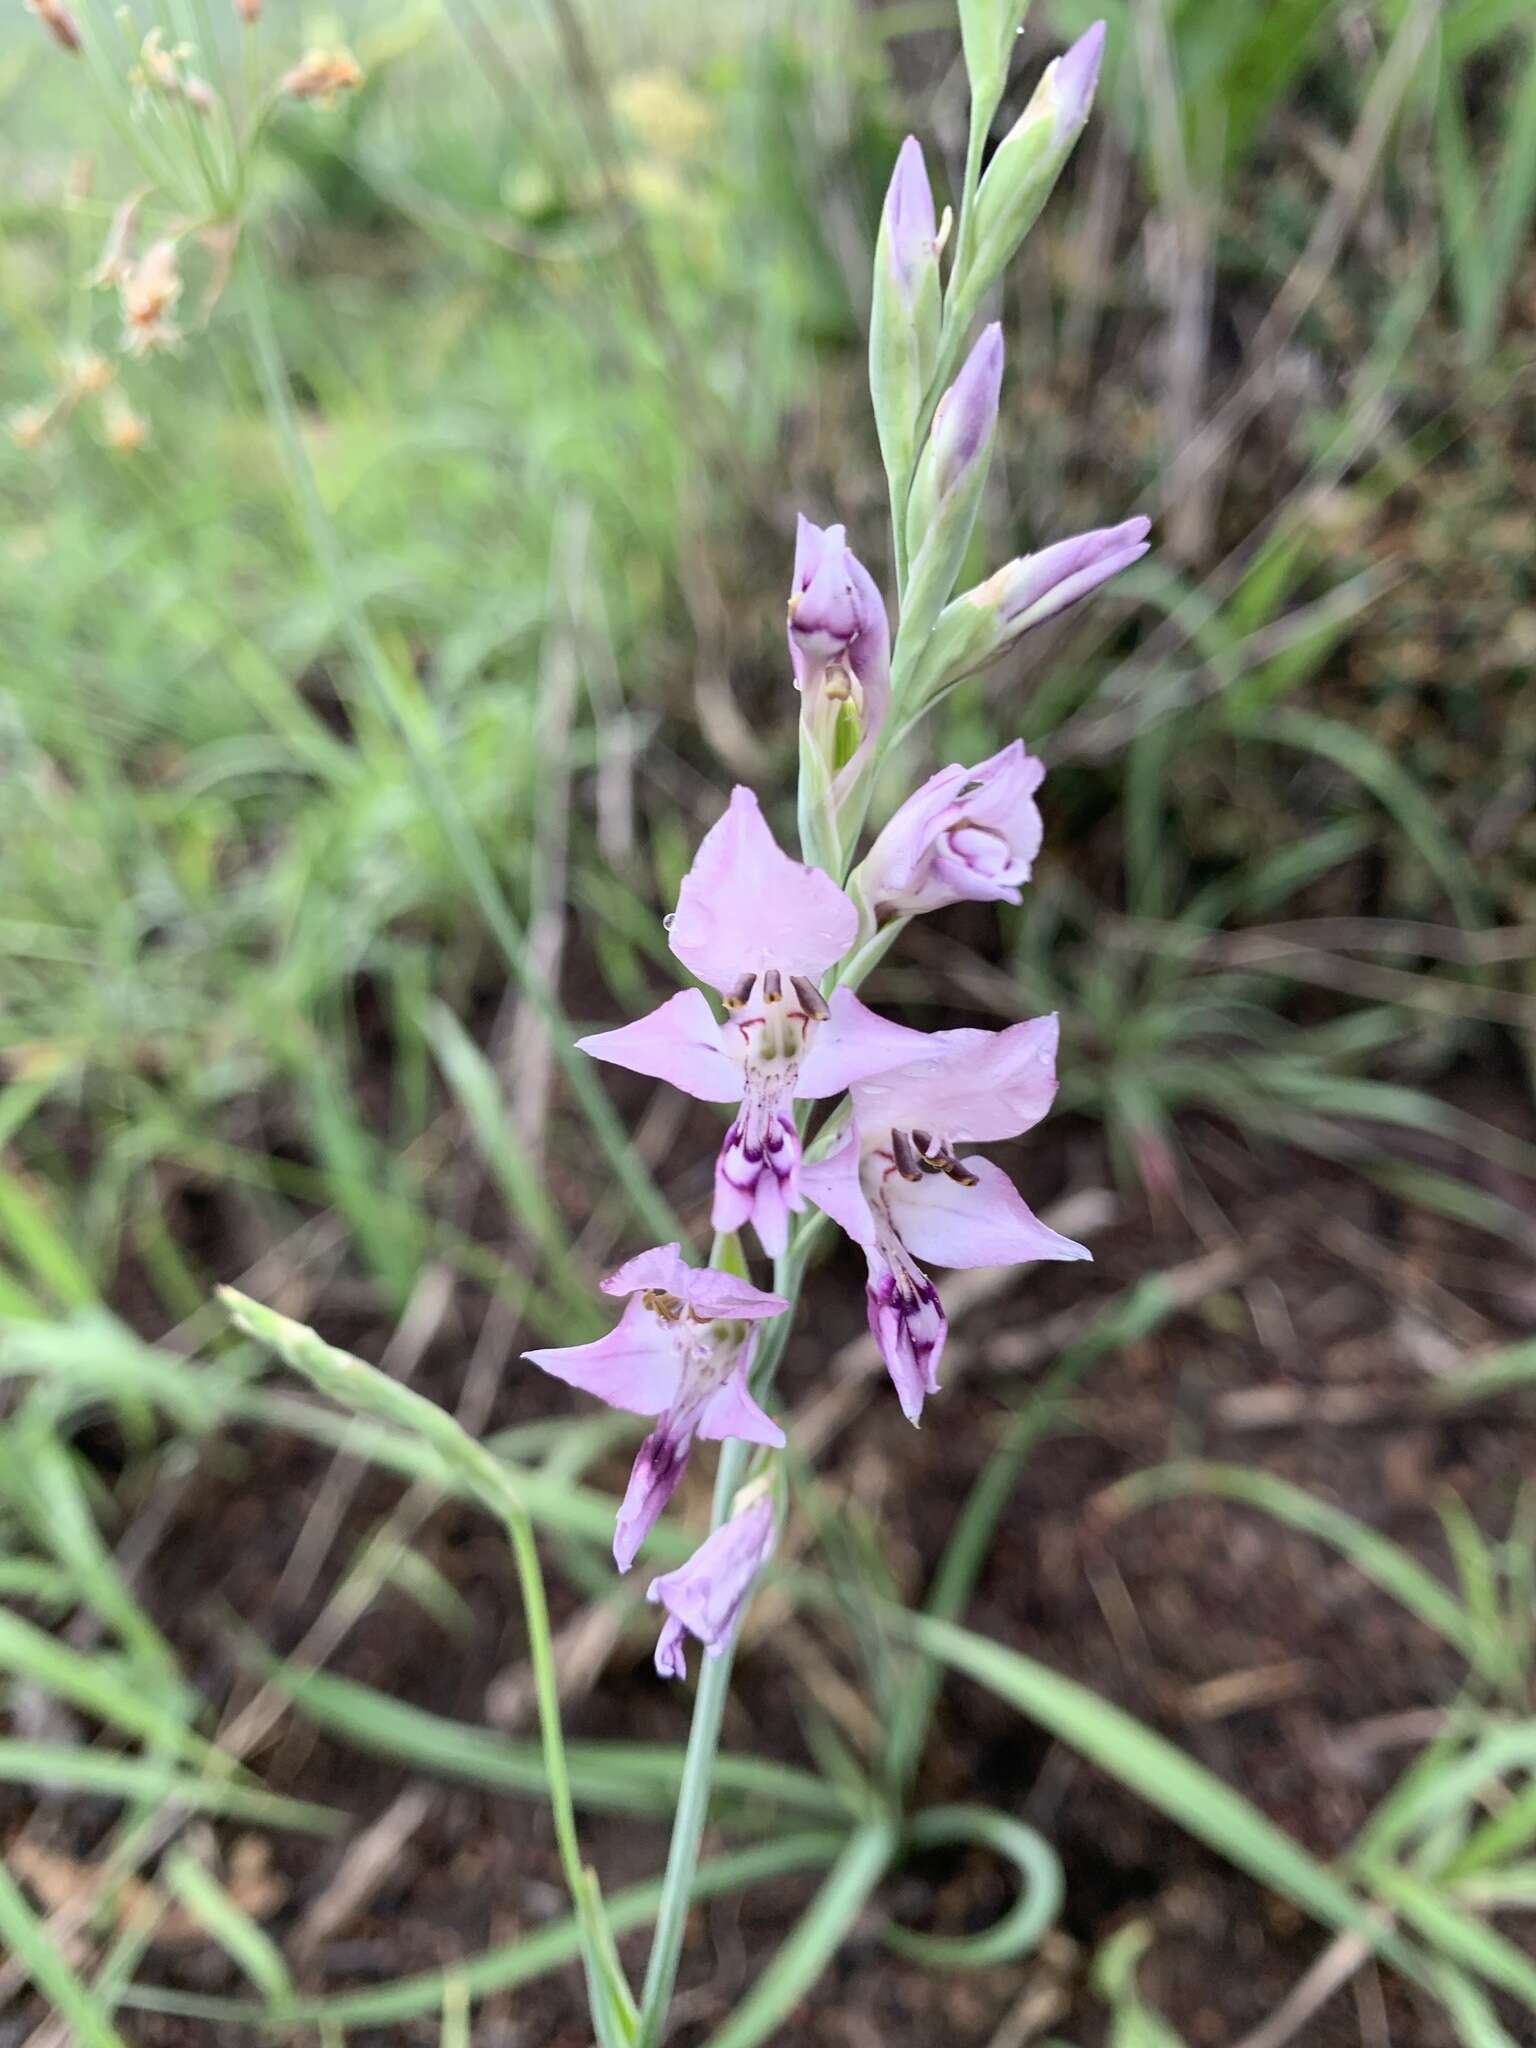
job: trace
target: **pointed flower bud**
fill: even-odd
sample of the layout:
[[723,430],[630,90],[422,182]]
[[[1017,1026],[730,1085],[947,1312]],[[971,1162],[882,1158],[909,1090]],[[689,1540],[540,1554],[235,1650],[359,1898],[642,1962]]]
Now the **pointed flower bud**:
[[904,482],[911,470],[917,421],[934,371],[941,320],[938,242],[933,198],[921,145],[909,135],[899,152],[886,197],[878,238],[871,309],[870,386],[882,456],[888,475]]
[[841,524],[822,529],[802,515],[798,522],[794,568],[788,608],[788,641],[796,688],[802,693],[802,723],[823,764],[829,781],[856,751],[869,746],[883,724],[889,700],[890,638],[884,602],[872,577],[847,546],[845,529]]
[[1049,196],[1087,120],[1098,81],[1106,30],[1101,20],[1046,69],[1022,114],[994,153],[976,196],[974,255],[960,283],[954,317],[963,324],[973,317],[986,291],[1010,261]]
[[77,53],[82,45],[77,21],[61,0],[26,0],[27,7],[40,21],[60,47],[72,53]]
[[988,118],[995,109],[1006,82],[1012,47],[1029,0],[958,0],[963,53],[974,102],[987,110]]
[[928,701],[1003,653],[1026,632],[1064,610],[1147,553],[1150,521],[1138,516],[1111,528],[1092,530],[1012,561],[946,607],[929,641],[913,693],[918,702]]
[[1017,741],[971,769],[956,764],[939,771],[899,808],[877,838],[858,872],[858,891],[878,922],[935,910],[963,900],[1020,902],[1020,885],[1028,881],[1044,832],[1034,795],[1044,776],[1044,766]]
[[955,380],[940,400],[914,478],[907,514],[907,538],[911,570],[903,623],[903,646],[921,646],[953,588],[973,530],[986,477],[997,418],[1004,356],[1001,326],[994,321],[983,330]]
[[646,1600],[662,1606],[667,1614],[655,1651],[655,1668],[662,1678],[686,1677],[685,1638],[690,1633],[703,1645],[706,1656],[719,1657],[726,1650],[753,1583],[776,1546],[776,1516],[768,1486],[756,1482],[739,1496],[734,1513],[702,1543],[688,1563],[651,1581]]

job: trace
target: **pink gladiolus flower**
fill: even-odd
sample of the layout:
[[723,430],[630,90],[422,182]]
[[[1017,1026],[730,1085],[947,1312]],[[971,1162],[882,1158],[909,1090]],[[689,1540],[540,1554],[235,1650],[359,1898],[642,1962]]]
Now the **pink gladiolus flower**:
[[795,684],[805,698],[805,716],[813,719],[822,702],[853,701],[866,740],[876,734],[884,720],[889,698],[890,648],[888,622],[883,599],[871,575],[847,547],[843,525],[821,528],[799,516],[788,621],[788,637]]
[[646,1600],[664,1607],[667,1615],[656,1646],[655,1666],[660,1677],[686,1678],[685,1637],[690,1633],[703,1645],[706,1656],[719,1657],[727,1645],[754,1579],[772,1553],[777,1535],[772,1498],[765,1491],[714,1530],[685,1565],[651,1581]]
[[1091,1253],[1038,1221],[1001,1170],[980,1155],[957,1157],[957,1144],[1015,1137],[1042,1119],[1056,1091],[1057,1019],[1050,1015],[996,1032],[963,1028],[930,1035],[922,1058],[853,1085],[854,1120],[839,1149],[802,1169],[803,1191],[864,1249],[868,1267],[867,1305],[871,1327],[909,1421],[918,1422],[926,1394],[934,1393],[948,1326],[937,1294],[918,1259],[963,1269],[1030,1261],[1088,1259]]
[[1020,902],[1020,885],[1028,880],[1044,833],[1034,794],[1044,777],[1043,763],[1027,754],[1022,741],[1017,741],[971,769],[956,764],[939,771],[901,806],[881,832],[862,865],[858,879],[864,896],[878,921],[934,910],[962,900]]
[[584,1345],[530,1351],[524,1356],[544,1370],[624,1411],[660,1418],[638,1451],[616,1525],[614,1552],[618,1568],[625,1572],[682,1478],[695,1437],[708,1441],[732,1437],[778,1448],[785,1444],[782,1429],[753,1402],[747,1387],[754,1331],[744,1335],[736,1325],[773,1318],[789,1304],[724,1271],[689,1267],[675,1243],[637,1255],[601,1283],[605,1293],[630,1297],[619,1323],[606,1337]]
[[859,917],[848,897],[825,873],[792,860],[778,848],[749,789],[736,787],[725,814],[706,835],[682,888],[669,928],[671,949],[691,972],[721,992],[728,1018],[721,1025],[699,989],[684,990],[635,1023],[577,1041],[590,1054],[680,1087],[700,1100],[742,1104],[717,1160],[712,1221],[716,1231],[735,1231],[751,1222],[765,1251],[776,1257],[787,1244],[788,1216],[804,1207],[799,1188],[800,1144],[791,1110],[793,1101],[839,1094],[853,1081],[914,1057],[923,1035],[879,1018],[845,988],[823,1000],[816,980],[853,945]]

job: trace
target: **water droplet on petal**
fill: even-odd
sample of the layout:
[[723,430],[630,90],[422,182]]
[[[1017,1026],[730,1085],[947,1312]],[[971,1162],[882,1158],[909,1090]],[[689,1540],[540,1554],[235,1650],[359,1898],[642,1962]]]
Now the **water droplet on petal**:
[[670,931],[675,924],[676,912],[665,914],[662,920],[663,928]]

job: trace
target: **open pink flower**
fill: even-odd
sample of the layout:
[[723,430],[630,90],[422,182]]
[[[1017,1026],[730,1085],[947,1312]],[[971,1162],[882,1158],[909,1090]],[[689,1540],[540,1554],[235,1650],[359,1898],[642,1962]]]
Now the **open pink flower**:
[[930,911],[964,900],[1020,902],[1020,885],[1028,880],[1042,841],[1042,821],[1033,797],[1044,776],[1043,763],[1027,754],[1022,741],[1017,741],[971,769],[956,764],[939,771],[904,803],[881,832],[862,865],[858,878],[864,897],[878,920]]
[[584,1345],[530,1351],[524,1356],[544,1370],[624,1411],[660,1418],[638,1451],[616,1525],[614,1552],[619,1569],[625,1572],[683,1476],[694,1440],[732,1437],[776,1448],[784,1444],[783,1430],[755,1404],[746,1387],[754,1334],[739,1327],[784,1313],[788,1303],[724,1271],[688,1266],[676,1243],[638,1254],[601,1283],[605,1293],[630,1297],[618,1324],[606,1337]]
[[804,1207],[799,1190],[800,1145],[792,1112],[793,1101],[841,1093],[851,1082],[912,1057],[921,1036],[877,1016],[843,988],[824,1001],[816,985],[820,976],[849,950],[858,930],[858,916],[848,897],[825,873],[792,860],[778,848],[749,789],[736,787],[725,814],[704,838],[668,925],[672,951],[694,974],[720,991],[728,1016],[722,1025],[699,989],[684,990],[635,1023],[578,1040],[588,1053],[680,1087],[700,1100],[741,1103],[717,1160],[712,1221],[717,1231],[737,1231],[750,1220],[765,1251],[776,1257],[787,1244],[788,1216]]
[[765,1489],[711,1533],[684,1566],[651,1580],[646,1600],[664,1607],[667,1615],[655,1650],[655,1667],[661,1677],[685,1678],[684,1636],[691,1633],[701,1642],[707,1656],[718,1657],[726,1648],[754,1579],[772,1553],[777,1536],[773,1501]]
[[803,1191],[864,1249],[868,1264],[868,1319],[909,1421],[918,1422],[926,1394],[935,1392],[948,1327],[937,1293],[918,1259],[963,1269],[1030,1261],[1087,1259],[1090,1252],[1039,1222],[1002,1171],[981,1155],[957,1156],[957,1144],[1015,1137],[1042,1119],[1054,1096],[1058,1021],[1052,1016],[1020,1023],[999,1032],[963,1028],[930,1035],[923,1058],[853,1085],[854,1120],[838,1150],[802,1170]]

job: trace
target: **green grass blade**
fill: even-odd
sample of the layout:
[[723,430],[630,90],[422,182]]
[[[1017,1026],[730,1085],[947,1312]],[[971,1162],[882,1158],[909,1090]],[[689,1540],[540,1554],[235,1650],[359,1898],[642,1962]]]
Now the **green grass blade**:
[[127,1801],[169,1805],[272,1827],[312,1833],[329,1833],[342,1826],[342,1816],[328,1808],[251,1785],[208,1776],[198,1776],[152,1758],[121,1755],[91,1747],[72,1747],[0,1737],[0,1781],[79,1792]]
[[[365,1989],[292,2001],[278,2023],[262,2005],[234,1999],[200,1997],[165,1988],[136,1985],[124,1994],[123,2004],[132,2008],[213,2021],[287,2027],[305,2025],[376,2026],[439,2013],[447,1978],[456,1977],[473,2000],[515,1987],[580,1959],[582,1935],[573,1915],[467,1961]],[[700,1863],[691,1895],[696,1902],[732,1895],[753,1885],[824,1866],[834,1860],[847,1842],[846,1831],[820,1830],[790,1834]],[[651,1925],[662,1890],[660,1879],[625,1889],[605,1901],[609,1926],[619,1936]]]
[[1155,1468],[1120,1483],[1106,1496],[1106,1504],[1116,1513],[1131,1513],[1156,1503],[1194,1494],[1210,1495],[1256,1509],[1337,1549],[1366,1577],[1456,1648],[1475,1668],[1492,1674],[1502,1668],[1502,1646],[1496,1630],[1490,1635],[1448,1589],[1402,1547],[1355,1518],[1275,1475],[1238,1466],[1192,1461]]
[[898,1839],[893,1825],[878,1821],[861,1825],[850,1836],[814,1898],[777,1952],[757,1977],[744,2000],[709,2040],[706,2048],[752,2048],[774,2037],[824,1972],[889,1868]]
[[1365,1872],[1373,1886],[1426,1941],[1448,1958],[1521,2002],[1527,2010],[1536,2014],[1536,1963],[1502,1935],[1464,1911],[1432,1886],[1392,1863],[1372,1861]]
[[4,1863],[0,1859],[0,1936],[57,2016],[68,2023],[78,2048],[128,2048],[101,2004],[70,1967],[42,1927]]
[[909,1630],[921,1649],[984,1686],[1177,1823],[1218,1854],[1325,1925],[1357,1931],[1391,1957],[1400,1946],[1370,1921],[1366,1904],[1354,1888],[1309,1853],[1242,1796],[1171,1743],[1089,1689],[1019,1653],[948,1622],[901,1613],[893,1625]]
[[176,1897],[270,2004],[280,2005],[290,1998],[294,1987],[285,1962],[274,1941],[189,1850],[178,1846],[164,1859],[162,1876]]

